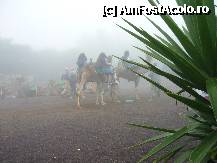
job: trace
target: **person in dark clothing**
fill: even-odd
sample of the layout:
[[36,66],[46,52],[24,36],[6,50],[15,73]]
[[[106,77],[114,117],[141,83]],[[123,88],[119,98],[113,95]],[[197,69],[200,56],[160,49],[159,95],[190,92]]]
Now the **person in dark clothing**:
[[[78,58],[77,63],[78,68],[77,71],[77,80],[80,81],[81,80],[80,77],[81,79],[81,74],[82,70],[85,66],[86,64],[87,66],[87,58],[85,54],[86,53],[81,53]],[[86,84],[84,84],[84,89],[86,89]]]
[[99,56],[96,63],[96,72],[99,74],[105,74],[107,78],[108,79],[106,79],[108,83],[110,79],[110,75],[111,77],[113,74],[112,64],[109,62],[109,58],[105,55],[106,54],[102,52]]
[[80,71],[87,63],[87,58],[85,54],[83,53],[81,53],[78,58],[77,62],[78,70]]
[[129,51],[125,51],[123,57],[122,55],[121,59],[126,60],[130,59],[129,58]]
[[97,60],[96,64],[96,68],[98,73],[102,73],[107,74],[105,73],[110,73],[111,63],[108,62],[108,58],[105,54],[105,53],[102,52],[102,54],[101,52]]
[[[129,60],[129,55],[130,57],[129,52],[130,51],[125,51],[123,56],[120,58],[124,60]],[[125,69],[132,67],[133,65],[124,61],[122,61],[123,68],[127,68]]]

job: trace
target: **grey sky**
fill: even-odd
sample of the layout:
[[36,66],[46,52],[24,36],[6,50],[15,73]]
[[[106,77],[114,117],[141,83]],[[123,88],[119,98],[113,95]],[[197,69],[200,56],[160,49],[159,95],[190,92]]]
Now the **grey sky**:
[[[122,48],[130,48],[135,43],[135,39],[134,39],[117,27],[114,23],[117,22],[123,25],[123,21],[119,18],[102,18],[104,4],[105,5],[110,6],[115,5],[122,6],[126,5],[130,7],[147,4],[144,0],[108,0],[92,0],[90,1],[84,0],[20,0],[0,0],[0,37],[11,38],[16,43],[26,44],[35,49],[42,49],[51,48],[63,50],[68,49],[76,49],[79,51],[83,51],[93,53],[96,51],[100,51],[104,50],[110,53],[117,51],[119,52],[125,50]],[[143,16],[132,16],[126,18],[145,28],[151,32],[155,32],[150,24],[146,22]],[[167,5],[175,5],[170,1],[161,1]],[[152,16],[157,21],[161,21],[157,18]],[[179,24],[179,19],[176,20]]]

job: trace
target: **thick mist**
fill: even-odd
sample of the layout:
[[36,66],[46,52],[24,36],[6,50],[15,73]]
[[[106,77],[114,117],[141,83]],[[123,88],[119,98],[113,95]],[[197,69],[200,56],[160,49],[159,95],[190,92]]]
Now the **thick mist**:
[[[0,0],[0,73],[17,73],[27,75],[32,75],[39,79],[49,80],[50,79],[59,79],[60,75],[64,70],[65,66],[74,66],[80,52],[84,52],[88,58],[96,59],[100,52],[104,52],[108,55],[114,55],[121,56],[126,49],[130,51],[131,58],[136,59],[138,55],[143,56],[143,54],[132,47],[134,45],[144,47],[128,34],[115,25],[116,23],[127,27],[127,26],[120,17],[116,18],[109,17],[107,18],[103,18],[103,6],[113,7],[115,5],[122,6],[135,7],[139,5],[146,5],[147,2],[140,0],[134,1],[128,0],[114,1],[100,0],[86,1],[82,0],[78,1],[72,0],[14,0]],[[125,18],[153,33],[159,34],[147,20],[142,16],[129,16]],[[175,5],[174,3],[166,1],[162,1],[163,4],[171,5]],[[154,20],[159,22],[162,20],[153,16],[149,16]],[[178,24],[184,24],[178,16],[176,18]],[[165,23],[161,26],[166,28]]]

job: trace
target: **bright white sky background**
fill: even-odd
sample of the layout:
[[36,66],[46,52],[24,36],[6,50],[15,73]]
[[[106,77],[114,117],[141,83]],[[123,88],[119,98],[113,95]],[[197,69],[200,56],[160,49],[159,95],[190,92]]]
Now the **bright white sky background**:
[[[114,5],[123,6],[136,7],[140,5],[145,5],[147,4],[145,0],[0,0],[0,37],[12,39],[16,43],[25,44],[29,45],[34,49],[55,49],[59,50],[76,49],[79,51],[83,51],[92,55],[101,51],[104,51],[110,53],[123,53],[124,50],[129,49],[136,43],[134,38],[124,32],[115,25],[115,22],[119,24],[123,24],[123,21],[119,18],[103,18],[103,6],[107,5],[113,7]],[[146,21],[143,16],[128,16],[127,19],[141,26],[151,32],[155,32],[152,25]],[[163,4],[170,5],[175,5],[174,1],[170,0],[162,0]],[[182,23],[178,17],[176,17],[177,23]],[[160,23],[160,19],[154,17],[154,19]]]

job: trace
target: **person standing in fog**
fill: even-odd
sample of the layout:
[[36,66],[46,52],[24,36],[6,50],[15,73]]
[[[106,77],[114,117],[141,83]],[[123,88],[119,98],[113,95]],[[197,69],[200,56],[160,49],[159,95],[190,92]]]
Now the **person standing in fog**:
[[87,63],[87,58],[85,54],[86,53],[81,53],[78,58],[77,63],[78,68],[78,72],[80,72],[82,69]]

